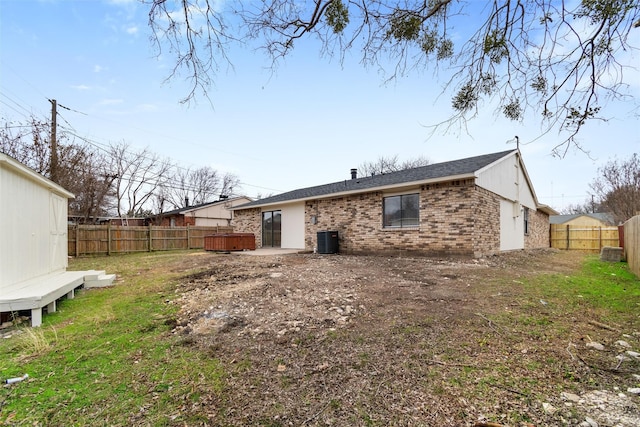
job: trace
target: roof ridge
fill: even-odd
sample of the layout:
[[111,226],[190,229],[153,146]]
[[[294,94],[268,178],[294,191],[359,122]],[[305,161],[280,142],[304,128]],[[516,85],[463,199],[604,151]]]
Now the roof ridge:
[[375,188],[392,186],[407,183],[472,174],[486,166],[517,151],[517,148],[504,151],[435,163],[388,173],[352,178],[314,186],[296,189],[261,199],[236,207],[236,209],[243,209],[270,203],[281,203],[296,200],[323,197],[345,192],[364,192]]

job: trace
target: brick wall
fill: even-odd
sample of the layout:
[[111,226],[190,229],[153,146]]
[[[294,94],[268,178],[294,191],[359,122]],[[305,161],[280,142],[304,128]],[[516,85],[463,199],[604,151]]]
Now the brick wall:
[[[345,253],[418,253],[431,256],[478,256],[497,252],[499,248],[499,204],[497,196],[474,185],[472,180],[437,184],[424,186],[416,191],[420,193],[420,226],[413,228],[392,229],[382,227],[382,213],[383,195],[380,191],[333,199],[317,200],[307,202],[305,208],[305,250],[312,250],[317,246],[317,231],[339,231],[339,251]],[[312,216],[318,221],[313,223]]]
[[[415,190],[420,196],[420,222],[417,228],[383,228],[382,208],[384,196],[382,192],[372,192],[330,199],[308,201],[305,205],[305,250],[312,251],[317,248],[317,231],[339,231],[339,252],[344,253],[363,253],[417,254],[431,256],[451,256],[480,257],[500,252],[500,196],[475,185],[472,180],[425,185]],[[530,210],[530,233],[525,238],[525,248],[549,247],[549,222],[548,215]],[[256,247],[261,247],[261,209],[236,210],[233,221],[234,231],[253,233],[256,237]]]
[[525,237],[525,249],[544,248],[550,248],[550,230],[549,215],[542,212],[531,209],[529,211],[529,218],[528,233]]
[[474,216],[475,224],[474,242],[473,246],[474,250],[473,256],[478,257],[500,252],[500,198],[492,192],[480,187],[475,187],[476,200]]
[[253,233],[256,240],[256,248],[260,248],[262,245],[262,239],[261,235],[262,227],[262,223],[261,208],[252,208],[254,209],[249,209],[234,211],[232,223],[235,232],[244,233]]
[[161,221],[156,221],[158,226],[163,226],[167,227],[172,226],[171,219],[173,218],[175,222],[173,226],[183,227],[188,225],[191,226],[195,226],[195,217],[187,216],[181,214],[177,214],[179,215],[174,215],[163,217],[162,216]]

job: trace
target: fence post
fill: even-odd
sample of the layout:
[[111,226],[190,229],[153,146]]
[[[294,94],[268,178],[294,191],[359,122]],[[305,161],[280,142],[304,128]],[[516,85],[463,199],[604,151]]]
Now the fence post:
[[151,252],[152,250],[152,224],[149,224],[148,233],[148,251]]
[[75,229],[75,256],[78,257],[79,255],[79,224],[76,224]]
[[599,250],[602,250],[602,228],[603,227],[599,226]]
[[191,242],[190,235],[190,224],[187,224],[187,249],[191,249],[190,242]]
[[570,226],[568,223],[566,226],[566,249],[569,250],[570,248],[570,235],[569,237],[570,230]]
[[110,221],[107,227],[107,255],[111,256],[110,255],[111,253],[111,242],[112,238],[111,229],[111,224]]

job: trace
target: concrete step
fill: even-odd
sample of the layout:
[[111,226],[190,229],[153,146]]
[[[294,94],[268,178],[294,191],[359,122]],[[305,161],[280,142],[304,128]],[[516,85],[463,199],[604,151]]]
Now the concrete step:
[[93,280],[97,280],[98,278],[106,273],[104,270],[87,270],[84,276],[84,280],[87,281]]
[[93,277],[87,280],[87,276],[85,276],[84,288],[94,288],[111,286],[116,277],[116,274],[103,274]]

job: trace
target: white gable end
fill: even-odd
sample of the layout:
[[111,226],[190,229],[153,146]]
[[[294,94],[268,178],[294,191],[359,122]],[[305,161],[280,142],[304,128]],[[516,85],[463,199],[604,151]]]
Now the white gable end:
[[537,207],[535,196],[533,191],[525,169],[516,152],[503,158],[483,169],[478,172],[477,183],[480,186],[500,196],[509,201],[513,202],[517,209],[521,205],[533,209]]

